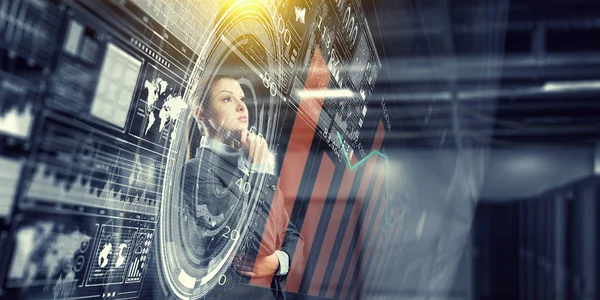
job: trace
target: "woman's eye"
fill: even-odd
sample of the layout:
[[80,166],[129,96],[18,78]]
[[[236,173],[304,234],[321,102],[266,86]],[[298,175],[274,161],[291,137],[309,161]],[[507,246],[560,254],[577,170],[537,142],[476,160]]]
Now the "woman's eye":
[[240,99],[241,102],[245,102],[245,98],[243,97],[241,98]]
[[227,98],[224,98],[223,101],[227,103],[232,101],[231,100],[228,96]]

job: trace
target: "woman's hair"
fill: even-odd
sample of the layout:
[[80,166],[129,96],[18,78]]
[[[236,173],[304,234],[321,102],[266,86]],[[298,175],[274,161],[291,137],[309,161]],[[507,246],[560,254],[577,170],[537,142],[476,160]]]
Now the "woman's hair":
[[207,112],[211,91],[215,83],[222,79],[235,79],[227,75],[216,74],[200,78],[195,85],[191,95],[188,99],[188,107],[190,108],[190,112],[186,122],[186,160],[190,160],[195,154],[195,149],[199,147],[201,136],[207,133],[199,127],[202,125],[195,118],[195,108],[199,105],[205,114],[210,112]]

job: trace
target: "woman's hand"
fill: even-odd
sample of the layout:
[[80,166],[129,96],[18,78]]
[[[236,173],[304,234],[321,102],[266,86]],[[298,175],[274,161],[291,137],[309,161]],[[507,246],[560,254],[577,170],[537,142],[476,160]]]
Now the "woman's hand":
[[251,277],[263,277],[267,276],[274,275],[277,270],[279,266],[279,260],[276,254],[272,253],[271,255],[256,258],[253,268],[252,266],[238,266],[236,269],[240,274]]
[[266,140],[261,136],[256,134],[245,129],[241,133],[241,140],[242,148],[248,155],[248,160],[252,163],[264,163],[268,162],[270,156],[270,152]]

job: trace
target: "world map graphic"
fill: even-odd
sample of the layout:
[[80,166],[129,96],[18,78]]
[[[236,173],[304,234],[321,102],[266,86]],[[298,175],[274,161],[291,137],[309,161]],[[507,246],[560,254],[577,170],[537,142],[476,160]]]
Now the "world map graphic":
[[[158,111],[159,127],[159,132],[163,133],[168,123],[175,123],[182,111],[188,107],[181,95],[177,95],[173,93],[173,89],[169,89],[169,83],[165,80],[159,77],[152,80],[146,80],[144,86],[148,93],[146,108],[148,119],[144,133],[146,136],[149,131],[156,123],[156,119],[155,112]],[[174,131],[171,135],[171,139],[174,135]],[[164,101],[160,101],[160,99],[164,99]]]
[[53,290],[56,296],[69,296],[78,280],[74,276],[75,274],[72,269],[73,261],[74,256],[83,243],[89,242],[91,237],[76,229],[70,230],[65,230],[50,221],[41,221],[32,226],[28,226],[21,228],[17,234],[17,243],[16,256],[13,261],[9,275],[12,279],[20,279],[23,287],[31,286],[35,282],[40,280],[44,281],[46,287],[54,286]]

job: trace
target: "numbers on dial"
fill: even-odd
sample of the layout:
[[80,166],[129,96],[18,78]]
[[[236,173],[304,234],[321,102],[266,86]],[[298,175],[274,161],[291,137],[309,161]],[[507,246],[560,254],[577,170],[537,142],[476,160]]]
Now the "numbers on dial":
[[358,33],[358,24],[356,23],[354,14],[353,14],[351,6],[347,6],[343,16],[343,32],[346,33],[346,39],[350,42],[350,46],[353,46],[355,44]]
[[273,79],[268,72],[265,72],[265,74],[260,74],[262,79],[262,82],[265,87],[269,89],[271,97],[272,96],[276,96],[277,94],[277,86]]
[[236,185],[238,186],[239,190],[243,192],[245,194],[249,194],[250,190],[251,190],[251,186],[249,182],[245,181],[241,178],[236,181]]
[[229,226],[225,226],[226,232],[223,233],[222,237],[236,241],[239,239],[240,235],[238,230],[234,229],[232,230]]
[[279,14],[277,21],[276,27],[278,32],[283,36],[284,43],[287,45],[290,45],[291,41],[291,35],[289,29],[288,29],[282,16],[280,15]]
[[227,280],[227,278],[225,274],[224,274],[220,276],[218,282],[219,286],[220,284],[221,286],[225,284]]

